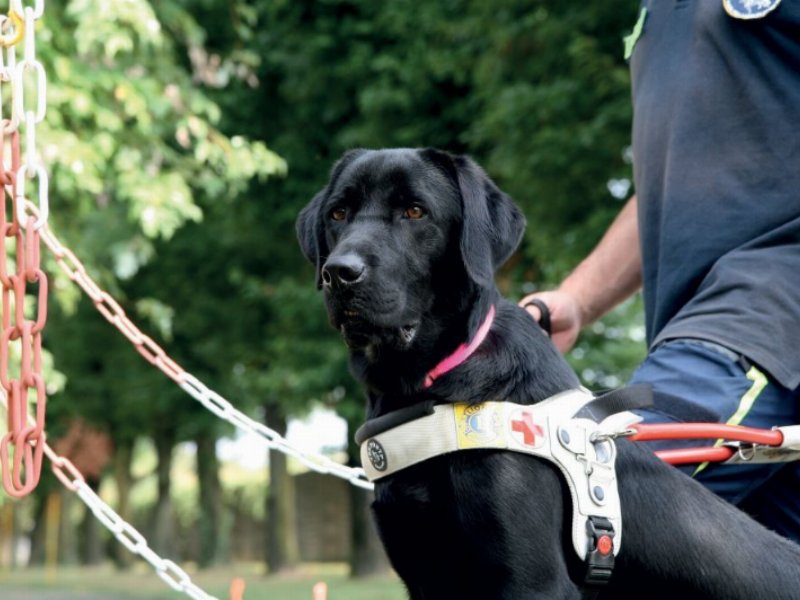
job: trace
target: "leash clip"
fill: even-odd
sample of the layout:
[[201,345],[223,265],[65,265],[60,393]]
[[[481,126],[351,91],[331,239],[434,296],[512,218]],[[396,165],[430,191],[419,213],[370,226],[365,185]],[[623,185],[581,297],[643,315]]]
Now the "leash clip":
[[737,454],[742,462],[750,462],[755,458],[756,454],[756,449],[755,444],[749,443],[739,443],[737,446]]

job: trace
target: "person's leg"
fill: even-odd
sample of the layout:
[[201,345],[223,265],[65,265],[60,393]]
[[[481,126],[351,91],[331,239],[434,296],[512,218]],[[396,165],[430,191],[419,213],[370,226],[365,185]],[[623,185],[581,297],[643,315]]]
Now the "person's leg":
[[[759,370],[731,352],[692,340],[674,340],[661,345],[652,352],[634,374],[631,383],[650,383],[653,387],[657,402],[656,409],[639,411],[647,423],[713,420],[724,423],[762,428],[800,423],[800,405],[797,394],[780,386]],[[800,542],[800,503],[795,496],[800,488],[800,463],[789,464],[739,465],[702,464],[680,468],[723,498],[740,506],[764,524]],[[679,440],[649,443],[653,449],[714,445],[714,441]]]

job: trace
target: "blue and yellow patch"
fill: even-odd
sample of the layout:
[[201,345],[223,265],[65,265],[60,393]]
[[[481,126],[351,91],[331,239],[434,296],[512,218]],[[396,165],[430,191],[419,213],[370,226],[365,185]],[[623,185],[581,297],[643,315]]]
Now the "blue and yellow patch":
[[460,449],[494,447],[503,448],[506,444],[502,416],[497,406],[490,404],[480,404],[474,405],[456,404],[454,413],[456,422],[458,445]]

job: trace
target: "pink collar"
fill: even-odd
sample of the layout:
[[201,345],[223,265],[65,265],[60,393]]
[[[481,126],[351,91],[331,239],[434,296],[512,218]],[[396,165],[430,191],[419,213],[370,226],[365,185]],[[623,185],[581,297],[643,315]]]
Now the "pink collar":
[[430,387],[437,378],[460,365],[468,359],[482,343],[486,337],[490,329],[494,319],[495,313],[495,306],[491,305],[484,321],[479,328],[475,336],[469,344],[463,343],[450,355],[437,364],[427,375],[424,384],[425,389]]

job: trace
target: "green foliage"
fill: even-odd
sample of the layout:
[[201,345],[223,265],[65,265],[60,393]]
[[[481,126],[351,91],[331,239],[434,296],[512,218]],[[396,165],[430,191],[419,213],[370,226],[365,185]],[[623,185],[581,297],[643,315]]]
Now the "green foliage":
[[569,361],[579,375],[586,386],[596,391],[608,390],[622,386],[629,380],[635,366],[639,364],[645,355],[643,314],[641,298],[637,297],[624,303],[601,321],[596,323],[585,331],[576,345],[568,355]]
[[[595,2],[578,6],[533,0],[446,0],[439,2],[348,0],[275,0],[268,2],[184,0],[108,2],[100,0],[52,0],[41,25],[39,55],[50,77],[48,115],[39,135],[43,158],[52,174],[52,226],[61,239],[86,261],[90,271],[183,366],[246,410],[268,402],[294,414],[306,410],[311,399],[336,406],[352,423],[362,409],[361,395],[347,373],[345,348],[327,322],[312,270],[299,253],[293,228],[297,212],[324,183],[334,159],[350,147],[431,146],[472,154],[524,210],[530,224],[520,252],[501,274],[502,290],[512,295],[556,284],[594,244],[621,204],[608,192],[607,181],[631,177],[624,151],[629,143],[630,95],[621,39],[635,21],[637,2]],[[49,404],[56,432],[61,417],[78,415],[105,426],[120,440],[168,426],[180,440],[221,425],[145,362],[116,331],[108,326],[50,261],[56,299],[44,341],[67,382]],[[599,387],[621,380],[642,353],[635,332],[639,308],[634,302],[584,337],[572,356],[578,370]]]
[[[156,11],[148,1],[108,2],[97,0],[74,0],[49,3],[45,15],[40,54],[51,77],[47,126],[41,136],[48,141],[46,159],[54,174],[53,196],[69,208],[58,212],[78,211],[63,223],[77,224],[88,215],[110,209],[115,204],[126,206],[127,218],[107,222],[118,240],[130,239],[138,229],[149,238],[170,237],[186,221],[199,221],[203,215],[196,198],[201,193],[232,200],[252,177],[285,174],[285,162],[266,148],[265,143],[222,133],[218,127],[222,111],[195,82],[178,47],[181,39],[192,36],[198,27],[180,3],[170,3],[169,9]],[[63,220],[55,218],[60,230]]]
[[[175,322],[179,298],[165,298],[151,281],[168,279],[183,287],[195,267],[185,262],[175,274],[154,263],[164,241],[172,239],[188,224],[201,222],[207,209],[223,204],[231,211],[252,180],[285,175],[286,162],[245,130],[221,131],[222,111],[205,86],[199,84],[185,53],[185,44],[202,40],[204,28],[192,16],[190,2],[70,0],[49,2],[38,34],[38,54],[50,76],[47,119],[40,134],[43,157],[51,173],[52,228],[86,263],[90,271],[146,329],[169,338],[185,331]],[[84,302],[51,262],[57,304],[52,306],[45,342],[68,379],[63,391],[50,403],[52,420],[57,431],[60,416],[80,415],[109,429],[115,437],[134,438],[161,423],[173,423],[182,436],[190,436],[204,411],[140,358],[130,345]],[[205,372],[212,382],[220,375],[215,367]],[[147,266],[154,273],[151,280],[140,275]],[[222,269],[208,278],[219,279]],[[227,340],[219,340],[215,354]],[[173,349],[180,357],[181,346]]]

